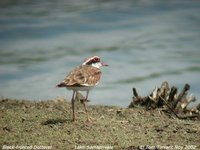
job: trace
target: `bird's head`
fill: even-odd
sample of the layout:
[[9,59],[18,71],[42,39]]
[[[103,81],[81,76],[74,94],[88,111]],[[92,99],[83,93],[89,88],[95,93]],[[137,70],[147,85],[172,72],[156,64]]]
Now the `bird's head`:
[[99,68],[103,66],[109,66],[107,64],[100,61],[100,57],[96,56],[91,57],[86,59],[85,60],[82,65],[90,65],[94,67]]

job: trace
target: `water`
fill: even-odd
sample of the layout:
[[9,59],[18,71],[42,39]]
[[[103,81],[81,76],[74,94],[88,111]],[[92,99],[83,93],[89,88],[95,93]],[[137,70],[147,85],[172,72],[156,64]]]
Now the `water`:
[[160,0],[130,0],[120,1],[112,0],[108,1],[98,0],[67,0],[69,1],[61,0],[57,1],[45,0],[24,1],[22,0],[14,1],[0,0],[0,7],[0,96],[11,98],[17,98],[39,100],[53,99],[59,96],[71,97],[71,92],[64,89],[58,89],[54,86],[61,81],[72,68],[82,63],[84,59],[90,56],[97,55],[101,57],[103,61],[111,66],[102,69],[103,75],[101,82],[98,87],[90,93],[91,104],[96,104],[126,106],[130,103],[132,95],[132,88],[136,87],[138,91],[141,95],[147,95],[156,87],[166,80],[172,85],[177,86],[180,91],[186,82],[191,85],[190,93],[196,96],[199,103],[200,95],[200,27],[200,1],[194,0],[170,0],[166,1]]

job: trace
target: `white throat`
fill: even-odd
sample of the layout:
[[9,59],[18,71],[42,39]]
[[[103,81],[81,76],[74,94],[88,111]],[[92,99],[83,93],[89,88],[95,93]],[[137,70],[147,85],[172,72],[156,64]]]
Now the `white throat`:
[[[99,62],[95,62],[97,63],[92,63],[91,66],[98,68],[99,68],[103,65]],[[86,65],[84,62],[82,65]]]
[[95,63],[90,64],[94,67],[99,68],[103,65],[99,62]]

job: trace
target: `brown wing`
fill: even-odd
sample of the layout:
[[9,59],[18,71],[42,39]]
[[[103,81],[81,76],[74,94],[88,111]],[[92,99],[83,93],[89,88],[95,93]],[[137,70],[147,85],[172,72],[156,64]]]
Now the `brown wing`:
[[98,83],[98,80],[99,82],[101,76],[101,72],[98,68],[87,65],[84,65],[80,66],[71,71],[64,80],[64,81],[61,82],[58,86],[58,87],[62,87],[77,86],[93,86]]

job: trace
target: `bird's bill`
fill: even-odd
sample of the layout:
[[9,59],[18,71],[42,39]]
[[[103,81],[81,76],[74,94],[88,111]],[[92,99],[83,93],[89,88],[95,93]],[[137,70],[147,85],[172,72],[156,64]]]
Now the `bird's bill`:
[[103,62],[101,62],[101,65],[103,66],[107,66],[109,65]]

